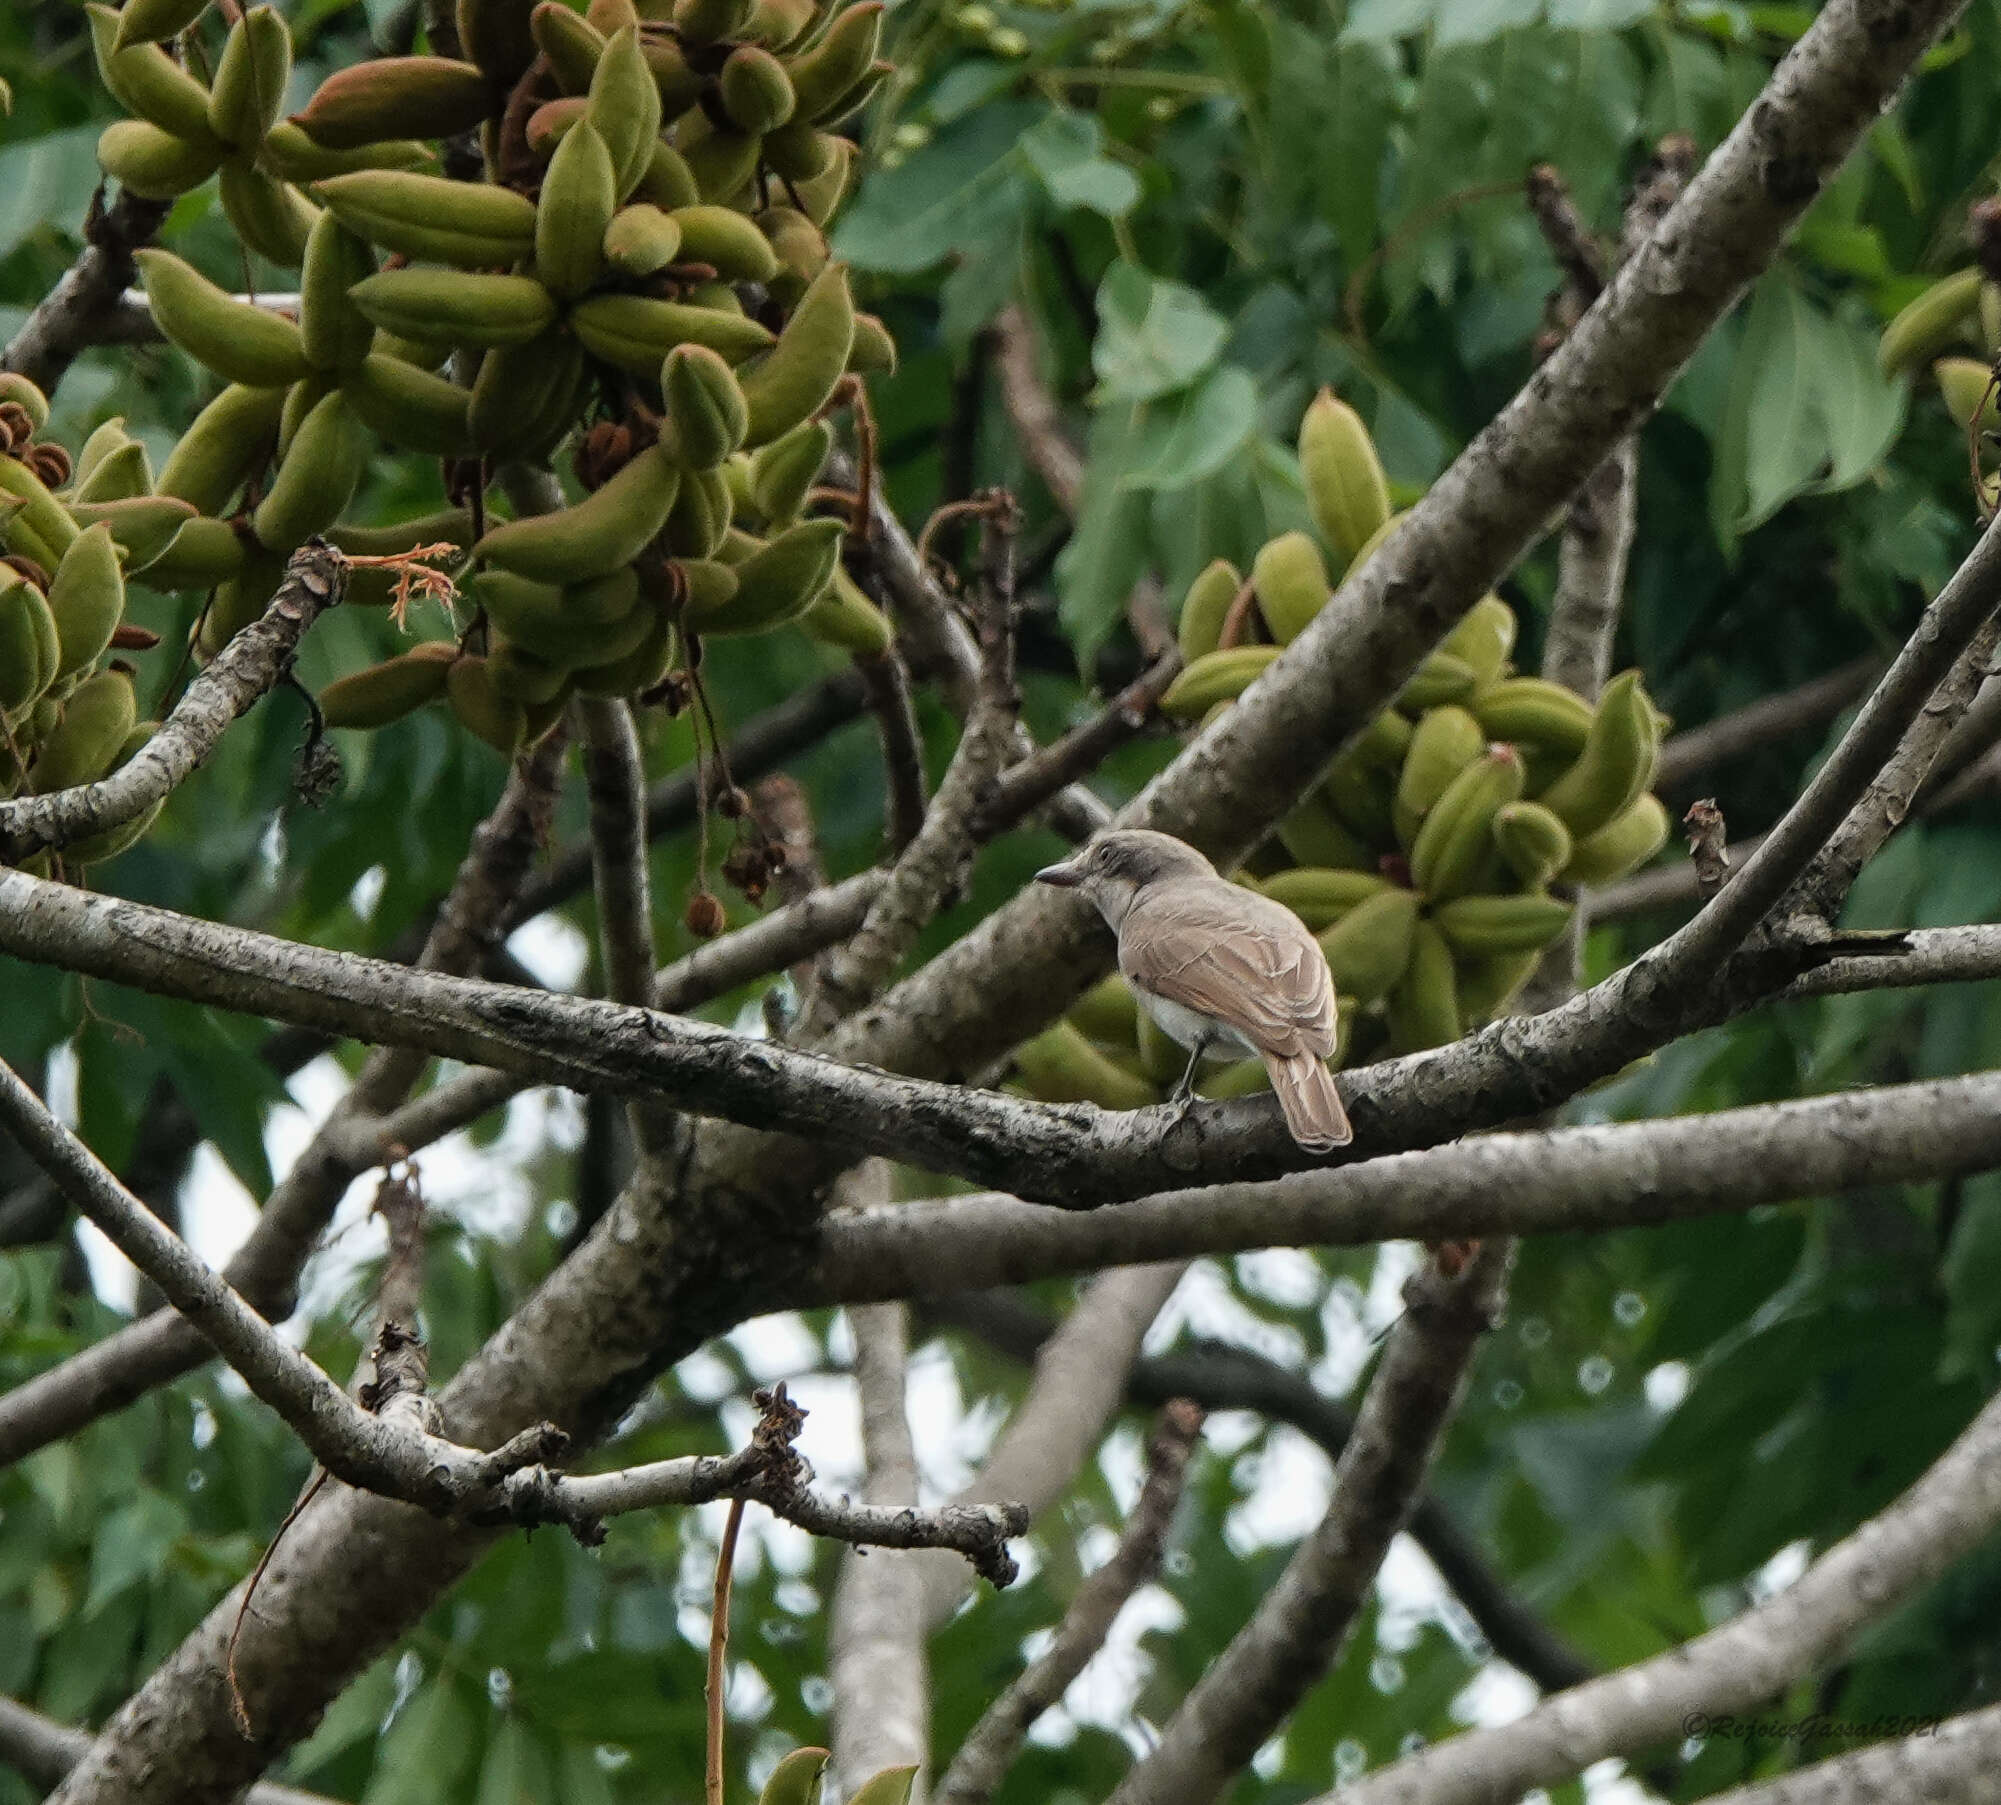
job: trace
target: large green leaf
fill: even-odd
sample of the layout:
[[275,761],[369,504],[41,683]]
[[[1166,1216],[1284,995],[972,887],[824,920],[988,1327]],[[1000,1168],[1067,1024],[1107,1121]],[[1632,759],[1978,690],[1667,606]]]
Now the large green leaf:
[[1043,109],[1023,102],[1004,102],[973,111],[944,130],[896,167],[871,174],[840,218],[833,240],[836,252],[861,268],[904,274],[926,270],[956,252],[984,240],[1019,217],[1028,200],[1027,180],[1017,149],[1020,138],[1040,119]]
[[1122,488],[1176,490],[1200,481],[1239,456],[1258,425],[1258,395],[1250,374],[1231,365],[1212,370],[1196,387],[1152,408],[1136,452],[1134,465],[1121,479]]
[[1189,384],[1215,361],[1228,334],[1228,324],[1196,291],[1179,282],[1155,276],[1133,264],[1121,261],[1109,270],[1098,293],[1099,329],[1093,348],[1093,366],[1100,383],[1098,398],[1105,403],[1149,401]]

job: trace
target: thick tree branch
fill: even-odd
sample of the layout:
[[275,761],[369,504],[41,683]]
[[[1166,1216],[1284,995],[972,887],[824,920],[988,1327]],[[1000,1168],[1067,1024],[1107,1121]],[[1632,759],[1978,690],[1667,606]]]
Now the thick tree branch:
[[[15,1768],[23,1777],[40,1786],[54,1788],[81,1759],[95,1740],[89,1731],[65,1726],[10,1698],[0,1697],[0,1763]],[[243,1805],[338,1805],[325,1796],[271,1783],[258,1783],[249,1789]]]
[[1703,1805],[1881,1805],[1885,1801],[1923,1801],[1927,1805],[1988,1805],[1995,1793],[1995,1775],[2001,1771],[2001,1705],[1994,1705],[1931,1725],[1904,1720],[1913,1733],[1708,1798]]
[[1057,1702],[1102,1646],[1116,1618],[1134,1592],[1157,1573],[1191,1458],[1199,1440],[1203,1411],[1183,1399],[1166,1405],[1150,1448],[1147,1476],[1114,1553],[1080,1585],[1050,1644],[987,1709],[959,1749],[935,1793],[940,1805],[985,1805],[1013,1763],[1033,1723]]
[[1988,1171],[2001,1164],[2001,1074],[1984,1074],[1659,1121],[1487,1136],[1259,1184],[1209,1186],[1085,1212],[1039,1206],[991,1194],[971,1194],[828,1219],[820,1265],[794,1301],[817,1304],[937,1296],[1126,1264],[1281,1246],[1359,1246],[1390,1239],[1442,1240],[1629,1228],[1867,1187]]
[[106,208],[101,187],[94,196],[84,230],[86,246],[46,298],[36,307],[0,357],[0,368],[24,374],[46,393],[53,392],[77,354],[101,338],[118,315],[121,295],[136,275],[132,252],[149,241],[168,214],[170,204],[123,192]]
[[1944,1575],[2001,1524],[2001,1399],[1990,1402],[1954,1444],[1896,1501],[1818,1559],[1798,1581],[1766,1602],[1688,1643],[1557,1696],[1503,1727],[1470,1732],[1410,1756],[1340,1791],[1340,1805],[1477,1805],[1569,1779],[1602,1758],[1636,1751],[1688,1735],[1692,1718],[1750,1711],[1838,1656],[1859,1632]]
[[1487,1243],[1451,1278],[1435,1263],[1420,1269],[1404,1289],[1405,1312],[1391,1332],[1333,1476],[1329,1507],[1241,1631],[1203,1674],[1164,1727],[1154,1748],[1129,1771],[1110,1796],[1110,1805],[1200,1805],[1221,1795],[1339,1655],[1392,1540],[1408,1519],[1439,1438],[1458,1404],[1474,1349],[1491,1325],[1505,1291],[1512,1244]]
[[73,788],[0,802],[0,863],[19,863],[34,853],[127,824],[161,801],[207,760],[225,731],[288,673],[299,643],[320,612],[337,604],[345,590],[347,567],[341,554],[315,539],[292,556],[286,575],[261,618],[239,633],[191,684],[158,732],[128,763],[106,778]]

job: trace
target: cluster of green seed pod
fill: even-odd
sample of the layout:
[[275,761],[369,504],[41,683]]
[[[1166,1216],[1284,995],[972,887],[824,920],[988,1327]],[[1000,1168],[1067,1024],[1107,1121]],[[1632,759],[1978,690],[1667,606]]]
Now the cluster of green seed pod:
[[[36,437],[48,425],[47,399],[26,377],[0,373],[0,798],[57,791],[99,780],[133,757],[159,725],[140,721],[131,665],[110,655],[121,646],[151,644],[153,635],[129,627],[125,619],[127,570],[143,570],[174,537],[192,509],[152,498],[145,449],[114,419],[93,433],[73,463],[64,447]],[[141,837],[158,807],[138,819],[64,848],[64,864],[77,868],[110,859]],[[29,863],[40,872],[50,867],[45,853]]]
[[[1669,814],[1649,789],[1664,723],[1633,671],[1614,677],[1595,706],[1569,689],[1512,670],[1517,618],[1492,594],[1474,606],[1235,879],[1296,911],[1325,952],[1339,1001],[1337,1063],[1442,1046],[1504,1011],[1548,947],[1569,928],[1576,886],[1611,882],[1649,860],[1669,837]],[[1308,410],[1300,438],[1301,465],[1316,533],[1285,533],[1261,548],[1247,581],[1222,560],[1202,571],[1184,600],[1178,628],[1186,665],[1161,702],[1164,713],[1193,725],[1227,709],[1332,598],[1329,560],[1340,574],[1357,572],[1395,527],[1387,483],[1366,428],[1353,410],[1324,390]],[[1158,1031],[1116,975],[1086,995],[1064,1021],[1017,1052],[1017,1079],[1032,1095],[1129,1109],[1158,1099],[1181,1072],[1186,1055]],[[1197,1087],[1207,1096],[1240,1095],[1266,1086],[1263,1063],[1254,1059],[1217,1070]]]
[[[297,318],[235,298],[165,249],[137,254],[151,310],[166,337],[228,385],[189,426],[157,487],[200,513],[149,582],[212,592],[199,644],[210,655],[263,610],[291,552],[315,534],[381,555],[448,542],[470,557],[456,637],[339,679],[321,698],[330,725],[375,726],[442,696],[469,730],[510,754],[552,724],[571,693],[641,694],[658,684],[700,637],[788,626],[859,654],[887,648],[887,621],[838,571],[838,524],[801,516],[832,441],[821,419],[846,375],[894,367],[894,345],[879,321],[855,310],[845,267],[830,260],[824,229],[849,185],[854,145],[835,130],[882,82],[880,0],[827,10],[819,0],[594,0],[582,14],[556,0],[459,0],[456,22],[465,57],[391,56],[335,72],[288,118],[291,37],[271,6],[249,8],[231,25],[210,86],[161,47],[200,20],[207,0],[133,0],[89,9],[102,75],[133,116],[103,134],[103,167],[138,193],[166,198],[222,173],[222,204],[246,247],[300,273]],[[378,445],[449,460],[452,492],[470,499],[500,461],[546,462],[574,442],[577,497],[552,513],[486,524],[475,508],[372,537],[339,525]],[[477,134],[484,179],[449,179],[428,142]]]
[[[2001,358],[2001,287],[1973,267],[1940,278],[1905,306],[1886,327],[1878,346],[1879,363],[1887,375],[1915,372],[1927,359],[1950,416],[1967,434],[1976,450],[2001,428],[2001,404],[1997,404],[1996,358]],[[1977,498],[1983,517],[1991,518],[2001,504],[2001,474],[1980,472]]]

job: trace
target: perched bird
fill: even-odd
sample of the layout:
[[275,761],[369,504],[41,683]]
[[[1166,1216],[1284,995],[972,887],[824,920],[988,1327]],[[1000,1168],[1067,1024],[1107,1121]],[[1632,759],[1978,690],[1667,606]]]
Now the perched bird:
[[1148,830],[1116,830],[1100,836],[1067,861],[1038,871],[1037,881],[1082,891],[1117,934],[1119,968],[1152,1020],[1192,1056],[1174,1097],[1186,1108],[1192,1101],[1195,1070],[1205,1055],[1255,1055],[1263,1059],[1293,1138],[1311,1152],[1348,1144],[1353,1133],[1334,1081],[1323,1062],[1336,1047],[1336,1005],[1331,977],[1321,949],[1297,916],[1277,902],[1221,878],[1204,855],[1172,836]]

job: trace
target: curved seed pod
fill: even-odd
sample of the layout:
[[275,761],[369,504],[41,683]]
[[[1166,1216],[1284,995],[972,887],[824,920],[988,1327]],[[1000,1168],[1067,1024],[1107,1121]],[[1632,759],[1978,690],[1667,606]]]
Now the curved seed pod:
[[1305,532],[1290,532],[1272,540],[1262,547],[1253,563],[1252,576],[1261,613],[1277,644],[1288,645],[1305,629],[1332,594],[1318,550]]
[[845,528],[839,520],[811,520],[785,529],[736,567],[737,591],[725,607],[716,613],[696,612],[692,600],[682,616],[687,625],[707,635],[727,635],[763,632],[796,620],[812,607],[831,582]]
[[1175,720],[1196,720],[1217,703],[1235,700],[1279,655],[1280,648],[1273,646],[1240,646],[1208,653],[1188,664],[1164,693],[1159,704],[1162,713]]
[[487,77],[475,65],[429,55],[378,58],[337,70],[325,79],[302,111],[290,121],[323,150],[350,150],[391,140],[449,137],[479,127],[496,104]]
[[449,380],[393,358],[373,353],[344,377],[342,389],[355,415],[376,434],[404,449],[442,457],[464,456],[472,447],[468,419],[470,392]]
[[115,121],[100,134],[96,151],[99,167],[133,193],[147,199],[170,200],[201,185],[217,170],[225,153],[222,147],[213,143],[193,144],[140,119]]
[[1309,507],[1320,535],[1346,565],[1389,518],[1391,510],[1386,479],[1369,433],[1355,410],[1324,387],[1307,410],[1301,426],[1298,449]]
[[859,657],[883,657],[894,645],[894,631],[886,615],[864,594],[838,563],[831,584],[819,600],[800,618],[799,625],[809,637],[848,651]]
[[1409,721],[1393,708],[1378,714],[1363,731],[1353,747],[1353,756],[1366,763],[1383,767],[1394,773],[1400,769],[1414,739],[1415,729]]
[[670,215],[681,233],[680,257],[683,262],[710,264],[725,281],[767,282],[778,271],[777,259],[769,243],[750,218],[728,207],[707,203],[677,209]]
[[143,495],[102,502],[74,502],[68,505],[73,518],[83,530],[103,522],[121,551],[121,563],[128,577],[146,573],[173,545],[182,529],[196,517],[193,508],[175,499],[152,495]]
[[24,531],[34,540],[43,554],[34,560],[52,572],[80,531],[69,513],[27,465],[16,459],[0,457],[0,510],[9,496],[20,504],[4,521],[10,544],[13,536]]
[[702,201],[719,205],[730,204],[750,184],[758,165],[763,139],[739,131],[712,128],[703,113],[689,113],[677,130],[679,153]]
[[1392,888],[1390,880],[1375,873],[1357,870],[1298,867],[1272,874],[1257,886],[1265,895],[1293,910],[1307,927],[1315,931],[1330,927],[1367,899]]
[[626,619],[638,600],[640,591],[637,573],[629,567],[622,567],[603,576],[568,586],[563,592],[565,609],[574,620],[592,628],[605,626]]
[[147,587],[165,593],[206,590],[226,582],[239,573],[245,562],[245,548],[235,529],[225,521],[198,516],[185,522],[162,553],[147,564],[143,575]]
[[119,14],[115,46],[121,49],[133,44],[161,42],[176,36],[193,23],[207,8],[208,0],[128,0]]
[[815,47],[793,61],[789,71],[796,97],[798,118],[816,121],[832,114],[851,89],[867,75],[877,56],[881,36],[883,7],[879,0],[864,0],[837,15]]
[[[45,647],[56,636],[52,621],[38,618],[48,616],[48,605],[37,588],[10,566],[0,565],[0,709],[11,715],[18,715],[37,701],[54,677]],[[0,769],[11,773],[11,764]]]
[[472,516],[466,508],[453,508],[381,526],[336,525],[324,535],[335,548],[354,556],[391,556],[409,551],[421,545],[445,542],[464,548],[474,542]]
[[524,704],[524,734],[526,705],[546,704],[566,688],[571,672],[497,635],[486,657],[487,677],[496,695]]
[[526,719],[521,703],[503,695],[495,688],[485,658],[461,655],[451,662],[446,672],[445,693],[453,713],[466,729],[510,760],[526,738]]
[[1537,888],[1551,881],[1572,857],[1573,841],[1561,818],[1537,802],[1523,801],[1504,805],[1495,815],[1492,830],[1495,843],[1507,865],[1526,888]]
[[1602,693],[1585,745],[1569,768],[1543,791],[1538,800],[1562,818],[1576,840],[1584,841],[1622,814],[1645,792],[1652,775],[1658,744],[1658,725],[1635,670],[1615,676]]
[[2001,429],[2001,403],[1996,402],[1991,365],[1969,357],[1950,357],[1934,362],[1933,373],[1950,415],[1956,424],[1982,434]]
[[824,235],[802,212],[790,207],[772,207],[757,214],[756,225],[770,243],[779,267],[769,286],[783,304],[790,308],[807,285],[823,271],[830,256]]
[[853,372],[894,374],[899,363],[895,340],[879,317],[865,312],[856,312],[854,324],[854,335],[847,366]]
[[682,344],[706,346],[734,364],[773,344],[772,335],[758,323],[721,310],[684,302],[668,302],[635,295],[598,295],[575,305],[569,323],[588,351],[604,360],[634,373],[654,373],[668,352]]
[[[796,184],[807,183],[827,173],[833,165],[836,144],[843,141],[819,130],[811,121],[799,118],[796,113],[789,122],[766,136],[763,153],[766,162],[775,173]],[[815,215],[815,223],[824,223],[824,216]]]
[[455,12],[459,41],[464,55],[477,65],[498,92],[509,90],[535,59],[537,47],[530,26],[531,0],[457,0]]
[[319,401],[305,417],[281,462],[271,487],[252,515],[252,526],[260,542],[270,551],[290,551],[335,522],[350,501],[362,475],[370,449],[369,434],[344,393],[337,390]]
[[677,120],[699,101],[707,86],[706,79],[692,67],[682,46],[671,38],[643,35],[638,46],[653,80],[660,102],[663,124]]
[[724,609],[736,592],[737,581],[735,567],[716,560],[682,559],[677,564],[685,589],[684,607],[692,607],[699,613],[712,615]]
[[1414,714],[1446,703],[1464,701],[1478,686],[1478,677],[1471,666],[1450,654],[1436,651],[1427,656],[1396,698],[1396,706]]
[[65,702],[59,725],[43,740],[29,774],[29,788],[36,794],[47,794],[95,781],[110,765],[138,720],[132,678],[122,670],[106,669],[80,683]]
[[314,191],[343,224],[386,250],[475,269],[510,264],[529,255],[536,245],[537,208],[519,193],[489,184],[460,182],[415,172],[373,170],[332,178],[317,185]]
[[135,252],[153,316],[167,338],[191,357],[231,382],[266,387],[292,383],[309,370],[298,327],[288,319],[232,297],[178,257],[153,247]]
[[372,353],[374,328],[349,299],[349,289],[375,272],[374,258],[365,239],[342,224],[332,211],[323,211],[315,222],[302,255],[300,329],[305,358],[316,371],[337,371],[355,368]]
[[730,53],[719,75],[719,93],[723,110],[740,129],[762,135],[784,125],[795,111],[795,95],[784,66],[769,50],[745,43]]
[[684,42],[697,46],[713,44],[737,35],[750,13],[752,0],[679,0],[674,9],[674,21],[678,34]]
[[1490,738],[1548,750],[1568,760],[1582,750],[1591,730],[1594,713],[1591,704],[1571,690],[1539,678],[1520,677],[1505,679],[1480,692],[1468,705]]
[[810,32],[816,20],[817,10],[812,0],[753,0],[751,11],[737,35],[742,40],[760,44],[773,51],[782,51],[791,47]]
[[529,148],[538,157],[549,157],[564,135],[585,117],[588,103],[582,95],[568,95],[546,102],[531,113],[524,129]]
[[1438,929],[1455,952],[1474,957],[1533,951],[1549,945],[1564,932],[1574,911],[1572,905],[1554,897],[1532,894],[1462,896],[1439,906],[1433,916]]
[[648,276],[672,263],[680,249],[680,228],[668,214],[649,202],[640,202],[620,208],[612,218],[603,235],[601,250],[603,258],[625,275]]
[[524,276],[483,274],[418,268],[381,271],[350,288],[350,299],[376,326],[405,337],[480,348],[521,344],[539,336],[553,324],[557,311],[554,299],[539,281]]
[[1388,993],[1387,1005],[1391,1050],[1399,1055],[1427,1050],[1456,1041],[1461,1031],[1461,1015],[1451,950],[1435,926],[1424,920],[1414,925],[1409,966],[1402,980]]
[[636,28],[640,21],[639,14],[632,0],[590,0],[584,11],[587,21],[607,38],[628,27]]
[[[145,835],[164,808],[166,799],[162,796],[133,819],[118,826],[68,843],[62,850],[65,864],[85,867],[106,862],[128,849]],[[106,771],[107,776],[123,767],[149,742],[162,724],[157,721],[136,723],[119,748]]]
[[1064,1018],[1090,1039],[1119,1045],[1135,1044],[1138,1031],[1138,1010],[1137,999],[1125,979],[1114,972],[1084,993]]
[[1491,824],[1499,808],[1521,798],[1525,777],[1521,759],[1511,746],[1495,745],[1452,779],[1425,817],[1409,852],[1412,886],[1435,902],[1447,900],[1468,889],[1492,850]]
[[[652,145],[658,137],[661,120],[661,99],[652,74],[640,50],[636,26],[628,27],[609,37],[591,78],[587,118],[605,144],[614,173],[614,204],[621,202],[636,188],[649,165]],[[595,237],[602,238],[602,226]]]
[[666,212],[697,203],[701,197],[694,176],[680,153],[662,139],[656,139],[650,150],[648,163],[635,192],[635,197]]
[[1490,593],[1474,604],[1441,643],[1440,649],[1470,665],[1482,685],[1491,683],[1503,677],[1518,634],[1515,612],[1499,597]]
[[894,70],[895,64],[885,59],[876,59],[862,77],[816,118],[815,123],[822,129],[832,131],[843,127],[862,111]]
[[[571,599],[574,593],[499,572],[486,572],[466,586],[508,640],[560,674],[609,663],[632,654],[653,631],[657,611],[638,603],[636,584],[624,591],[627,605],[616,618],[591,624],[582,620]],[[520,700],[546,700],[554,685],[540,695],[521,695]]]
[[328,728],[378,729],[407,715],[444,693],[448,669],[459,653],[451,641],[426,642],[397,657],[337,679],[320,691],[317,698]]
[[1016,1049],[1013,1060],[1016,1077],[1027,1093],[1046,1102],[1087,1102],[1109,1110],[1133,1110],[1159,1102],[1160,1090],[1154,1085],[1118,1066],[1067,1022],[1061,1021]]
[[798,515],[831,450],[833,441],[832,429],[823,421],[810,421],[761,449],[752,460],[751,479],[753,500],[759,514],[771,525],[786,525]]
[[853,334],[853,310],[845,265],[833,262],[809,288],[792,313],[771,352],[740,378],[750,414],[746,444],[754,447],[772,441],[813,416],[826,404],[845,369]]
[[222,165],[219,193],[225,213],[245,248],[284,268],[298,268],[310,233],[321,212],[288,184],[274,179],[244,159],[231,158]]
[[109,527],[100,523],[81,533],[62,558],[48,591],[47,604],[57,632],[59,656],[54,676],[58,679],[91,667],[106,650],[125,610],[124,580]]
[[1393,801],[1395,784],[1392,773],[1358,758],[1352,751],[1333,761],[1318,790],[1327,800],[1337,817],[1370,844],[1387,844],[1393,837]]
[[612,159],[599,134],[587,120],[563,137],[549,166],[534,213],[535,272],[541,281],[560,302],[575,299],[589,289],[604,268],[604,239],[615,210],[615,173]]
[[1242,586],[1242,578],[1234,565],[1223,559],[1215,559],[1198,574],[1183,599],[1177,626],[1177,637],[1184,660],[1188,665],[1216,650],[1229,607]]
[[73,486],[69,505],[72,509],[81,504],[133,499],[149,495],[152,484],[150,465],[144,446],[138,440],[128,440],[99,461],[89,474]]
[[473,448],[487,453],[510,454],[523,449],[543,434],[553,410],[568,410],[583,372],[583,350],[569,335],[548,334],[521,345],[488,350],[471,389],[468,427]]
[[[115,416],[103,422],[92,431],[77,454],[71,484],[71,499],[82,499],[82,491],[106,459],[139,443],[126,431],[125,416]],[[121,495],[135,493],[130,490],[120,490]]]
[[1544,956],[1538,951],[1482,957],[1456,955],[1455,969],[1458,1004],[1462,1025],[1467,1028],[1500,1018]]
[[1387,886],[1349,906],[1333,924],[1316,934],[1338,994],[1365,1003],[1385,995],[1404,975],[1411,955],[1413,933],[1418,923],[1418,899],[1410,890]]
[[708,559],[718,550],[731,525],[733,504],[728,485],[718,469],[712,468],[685,472],[673,507],[661,535],[661,544],[675,557],[693,560]]
[[1478,721],[1465,710],[1450,704],[1427,711],[1417,724],[1398,777],[1392,813],[1396,839],[1408,850],[1424,819],[1454,778],[1484,752],[1488,740]]
[[677,637],[673,619],[667,611],[647,604],[637,611],[642,618],[651,618],[653,625],[638,647],[624,657],[577,671],[574,675],[575,688],[586,693],[604,695],[630,695],[649,688],[662,679],[674,661]]
[[637,455],[602,487],[573,506],[549,514],[518,519],[490,530],[474,548],[476,555],[499,568],[547,582],[579,582],[628,564],[662,528],[679,487],[680,471],[654,448]]
[[284,411],[281,416],[276,447],[277,458],[281,461],[288,455],[299,428],[315,406],[339,386],[338,377],[332,373],[313,372],[293,385],[286,395]]
[[267,133],[259,152],[259,161],[274,177],[297,184],[309,184],[365,169],[418,169],[436,161],[428,146],[414,139],[390,139],[338,151],[320,145],[298,126],[282,119]]
[[284,387],[236,383],[226,388],[195,417],[169,456],[157,479],[156,492],[184,500],[203,515],[220,515],[252,469],[267,456],[275,443],[286,396]]
[[1653,794],[1643,794],[1609,823],[1576,844],[1560,873],[1562,881],[1571,884],[1605,884],[1624,876],[1650,860],[1667,841],[1672,827],[1668,811]]
[[288,27],[273,8],[265,4],[245,11],[231,27],[210,94],[208,113],[210,131],[226,145],[253,152],[280,115],[291,70],[291,41]]
[[121,17],[113,8],[93,2],[87,10],[97,67],[106,88],[129,113],[192,145],[209,145],[214,139],[208,123],[208,89],[155,43],[141,42],[123,50],[115,49]]
[[49,419],[49,404],[41,389],[26,376],[16,372],[0,371],[0,402],[11,402],[24,408],[33,422],[37,432],[45,430]]
[[1977,265],[1943,277],[1906,305],[1885,328],[1878,345],[1878,364],[1883,374],[1893,376],[1913,368],[1953,345],[1966,321],[1977,316],[1983,277]]
[[567,95],[585,95],[605,46],[604,36],[583,17],[558,0],[541,0],[531,14],[530,29],[541,54],[547,58],[558,84]]

